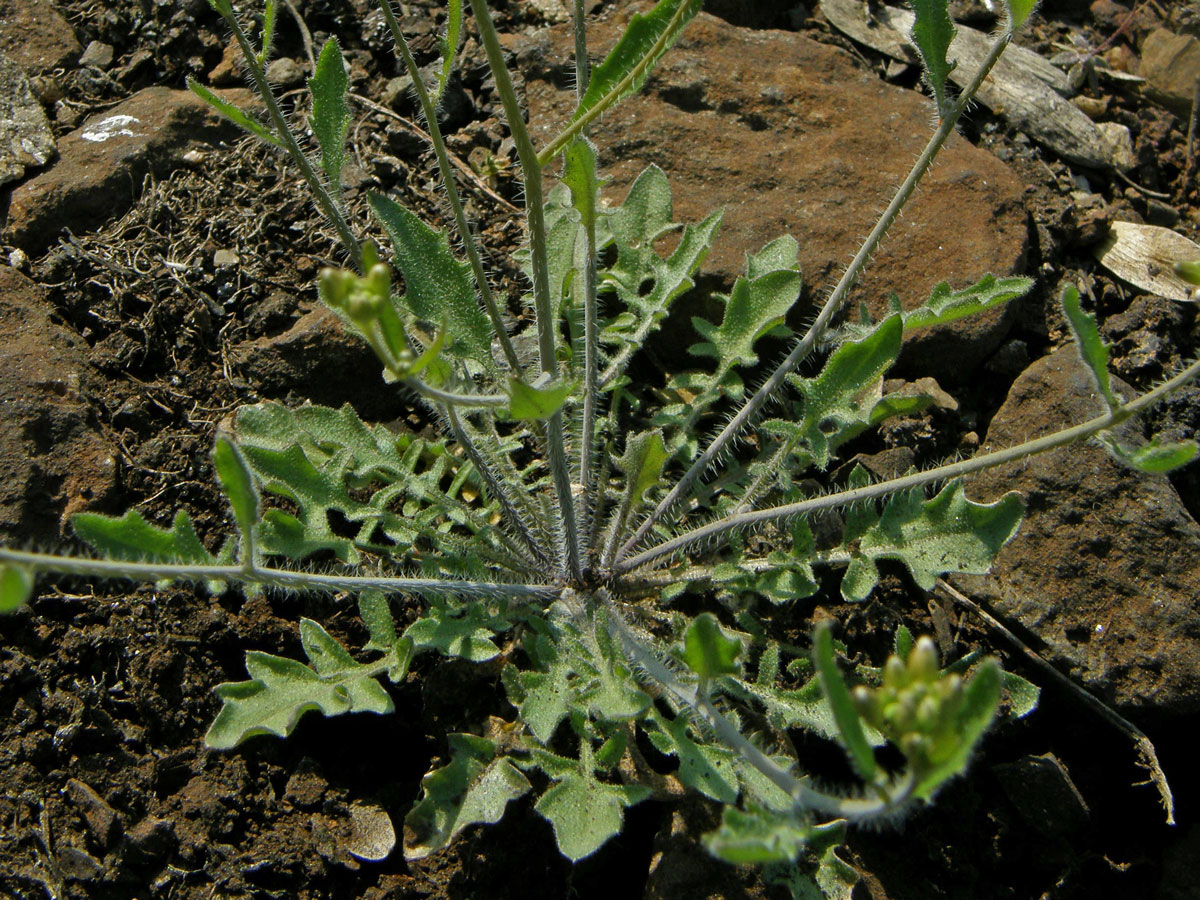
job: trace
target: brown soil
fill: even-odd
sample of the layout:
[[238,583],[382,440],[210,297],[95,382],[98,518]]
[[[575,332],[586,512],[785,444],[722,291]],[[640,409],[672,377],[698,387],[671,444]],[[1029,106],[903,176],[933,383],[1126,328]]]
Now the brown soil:
[[[694,836],[713,826],[712,811],[700,803],[646,803],[629,811],[625,833],[576,867],[557,854],[549,827],[526,802],[517,802],[498,826],[472,829],[450,849],[420,862],[359,863],[344,851],[353,803],[378,803],[401,823],[448,731],[477,730],[489,715],[511,717],[494,668],[423,659],[393,695],[396,715],[306,719],[287,741],[257,738],[231,753],[207,751],[201,740],[219,705],[211,688],[244,677],[245,650],[299,655],[298,619],[311,616],[353,647],[365,637],[349,599],[273,595],[255,598],[66,580],[43,585],[31,607],[0,621],[0,896],[81,900],[265,898],[785,897],[788,892],[752,871],[721,867],[696,848]],[[362,348],[306,340],[293,329],[316,305],[313,275],[338,255],[284,160],[246,140],[146,184],[132,210],[96,231],[66,237],[24,269],[53,310],[52,320],[87,359],[64,420],[102,436],[117,463],[108,476],[75,486],[69,471],[34,473],[7,542],[71,546],[60,519],[69,506],[113,513],[133,507],[157,522],[185,507],[211,546],[228,526],[208,457],[216,428],[238,405],[266,398],[337,405],[349,400],[366,418],[423,424],[401,397],[382,396]],[[856,898],[1200,897],[1200,784],[1182,721],[1151,711],[1138,723],[1155,740],[1176,793],[1179,825],[1168,828],[1127,741],[1066,694],[1048,687],[1039,710],[1027,720],[1004,722],[986,742],[972,773],[894,831],[854,834],[848,855],[865,875]],[[149,85],[182,86],[185,75],[205,76],[221,61],[225,28],[201,0],[158,6],[58,0],[82,46],[96,39],[114,46],[116,60],[108,72],[68,67],[56,76],[69,103],[55,134]],[[1102,319],[1124,312],[1136,296],[1091,262],[1092,222],[1069,201],[1076,185],[1068,169],[981,108],[964,127],[965,136],[1006,160],[1026,184],[1032,250],[1027,270],[1047,286],[1080,275],[1090,280]],[[1200,191],[1183,177],[1186,124],[1130,91],[1113,96],[1139,156],[1129,184],[1106,173],[1089,174],[1090,186],[1121,213],[1176,218],[1178,231],[1197,237]],[[402,122],[364,110],[352,136],[355,173],[346,200],[361,211],[368,189],[383,185],[432,222],[443,221],[432,161]],[[880,651],[902,621],[915,630],[961,629],[960,645],[1006,649],[973,621],[931,604],[897,574],[863,607],[807,604],[798,612],[839,617],[849,638]],[[300,0],[298,8],[315,35],[338,33],[352,65],[353,91],[378,101],[396,70],[367,0]],[[1193,306],[1153,324],[1159,343],[1152,359],[1117,341],[1115,369],[1141,389],[1200,344]],[[508,255],[519,238],[509,203],[519,202],[515,185],[502,177],[494,195],[475,187],[468,192],[502,291],[520,288]],[[465,160],[476,146],[498,153],[503,134],[477,58],[462,66],[465,104],[449,128],[453,151]],[[713,3],[710,10],[742,27],[794,29],[849,48],[874,72],[885,65],[788,1]],[[1052,4],[1025,43],[1042,51],[1073,29],[1101,42],[1114,30],[1079,4]],[[1014,335],[1035,359],[1063,338],[1045,287],[1017,307]],[[1019,363],[957,393],[983,428],[1022,367]],[[831,781],[845,775],[837,749],[809,741],[800,748]],[[424,59],[431,59],[435,3],[409,3]],[[508,30],[542,25],[537,3],[499,3]],[[937,453],[952,452],[966,425],[935,415],[925,426],[950,430],[951,438],[921,437]],[[301,60],[305,51],[290,17],[281,11],[278,52]],[[1173,480],[1193,516],[1200,508],[1200,476],[1191,470]],[[1175,404],[1157,422],[1195,431],[1196,410]],[[1062,761],[1070,780],[1057,777],[1029,759],[1047,753]],[[58,440],[54,418],[38,421],[43,444]],[[218,269],[213,254],[236,250],[239,266]],[[1038,682],[1037,674],[1007,656],[1005,663]],[[195,262],[183,272],[162,260]]]

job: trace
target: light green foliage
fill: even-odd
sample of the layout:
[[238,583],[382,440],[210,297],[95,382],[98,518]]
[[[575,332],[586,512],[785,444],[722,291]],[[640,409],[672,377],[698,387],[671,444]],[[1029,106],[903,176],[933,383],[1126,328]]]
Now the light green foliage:
[[1186,281],[1191,284],[1200,286],[1200,260],[1190,260],[1177,262],[1173,264],[1173,270],[1175,274]]
[[1039,0],[1006,0],[1006,5],[1008,9],[1013,29],[1021,26],[1029,17],[1033,12],[1037,6]]
[[497,755],[496,743],[470,734],[451,734],[446,737],[452,759],[447,765],[431,770],[421,781],[422,796],[405,818],[405,857],[409,860],[421,859],[445,846],[470,825],[496,823],[503,815],[508,803],[528,792],[531,786],[524,774],[506,757]]
[[[864,600],[877,581],[876,560],[893,559],[903,562],[920,588],[931,589],[938,577],[949,572],[986,574],[1000,548],[1014,536],[1023,516],[1023,504],[1016,493],[1011,492],[991,504],[976,503],[966,498],[961,482],[954,480],[928,501],[918,493],[902,492],[887,501],[881,515],[870,505],[854,506],[847,515],[844,541],[854,547],[842,585],[842,596],[851,601]],[[866,471],[859,468],[851,476],[852,486],[866,483]]]
[[0,563],[0,613],[12,612],[27,602],[31,597],[34,585],[33,573],[27,568],[6,563]]
[[345,155],[345,141],[351,119],[347,98],[349,82],[339,44],[335,38],[330,38],[325,43],[318,58],[313,76],[309,82],[312,99],[312,111],[309,122],[320,146],[322,168],[334,193],[340,192],[340,177]]
[[385,665],[363,665],[356,662],[346,649],[313,620],[303,619],[300,626],[303,649],[312,666],[308,666],[293,660],[256,651],[246,653],[246,669],[252,680],[219,685],[215,691],[224,705],[206,735],[206,744],[215,749],[228,749],[257,734],[272,734],[282,737],[292,732],[305,712],[316,710],[327,716],[351,712],[389,713],[394,707],[391,698],[375,678],[382,671],[403,673],[400,659],[388,659]]
[[[847,298],[839,286],[798,341],[798,243],[788,236],[770,238],[723,295],[688,298],[691,327],[678,307],[717,236],[722,212],[682,226],[674,221],[671,189],[661,168],[645,169],[619,204],[604,196],[586,124],[639,86],[701,5],[700,0],[662,0],[631,24],[593,76],[571,124],[538,155],[522,122],[486,2],[471,0],[478,32],[510,123],[529,197],[542,197],[540,168],[562,156],[561,185],[527,215],[529,247],[521,259],[532,295],[495,298],[456,192],[451,192],[458,235],[442,234],[387,196],[370,195],[369,207],[393,246],[389,263],[345,221],[337,193],[349,120],[348,82],[337,40],[326,41],[309,86],[319,174],[264,81],[276,11],[270,0],[259,47],[250,45],[227,0],[209,0],[232,27],[273,124],[266,127],[197,84],[191,87],[220,112],[292,158],[352,262],[320,273],[317,293],[348,329],[369,343],[381,367],[360,376],[414,398],[439,437],[363,422],[351,408],[244,406],[214,448],[213,463],[239,535],[210,552],[183,511],[164,529],[136,514],[75,516],[75,532],[104,559],[59,557],[0,548],[0,612],[25,604],[39,571],[179,580],[354,593],[369,640],[353,654],[310,618],[299,624],[305,663],[257,651],[246,653],[247,680],[218,687],[222,706],[206,742],[226,750],[257,734],[288,735],[309,709],[328,715],[392,711],[387,682],[406,678],[418,653],[488,665],[500,675],[508,703],[486,721],[486,735],[452,734],[405,821],[408,859],[434,854],[473,825],[497,822],[514,799],[528,794],[568,860],[584,859],[621,830],[628,806],[688,789],[725,808],[707,848],[729,862],[766,864],[765,877],[798,897],[848,900],[857,876],[836,854],[848,823],[891,820],[962,771],[1005,695],[1012,715],[1026,715],[1037,701],[1036,687],[972,653],[943,670],[930,641],[898,628],[894,654],[881,669],[858,668],[863,685],[848,686],[829,626],[816,629],[813,649],[779,643],[810,611],[832,568],[843,598],[863,601],[877,585],[879,560],[901,561],[916,589],[929,590],[943,573],[984,573],[1019,526],[1023,507],[1014,493],[988,505],[966,499],[959,475],[1094,436],[1142,470],[1164,472],[1197,456],[1194,443],[1122,446],[1110,430],[1200,370],[1197,366],[1128,404],[1112,392],[1099,330],[1069,290],[1064,310],[1107,409],[1100,418],[1009,450],[872,485],[858,466],[843,489],[834,483],[847,447],[887,419],[920,411],[928,398],[883,394],[882,384],[908,333],[982,312],[1027,293],[1030,279],[985,277],[960,291],[940,283],[922,307],[831,329]],[[944,0],[917,0],[914,34],[944,121],[896,197],[908,197],[963,109],[946,93],[952,27]],[[834,793],[821,788],[793,747],[795,729],[840,742],[863,785]],[[450,0],[433,95],[443,92],[462,36],[461,0]],[[426,92],[419,90],[444,177],[452,174]],[[874,754],[886,740],[905,756],[901,772],[886,771]],[[402,56],[417,69],[388,4],[383,6]],[[648,745],[677,765],[658,772],[641,756]],[[402,630],[390,612],[393,599],[416,611]],[[537,364],[522,359],[515,345],[537,338]],[[1011,34],[998,35],[992,61]],[[521,329],[509,338],[506,313]]]

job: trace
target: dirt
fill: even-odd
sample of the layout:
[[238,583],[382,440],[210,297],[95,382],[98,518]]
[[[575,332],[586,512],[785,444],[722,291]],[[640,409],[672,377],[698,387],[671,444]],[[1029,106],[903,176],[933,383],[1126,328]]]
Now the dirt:
[[[630,810],[624,834],[575,867],[557,854],[549,826],[522,800],[495,826],[472,829],[449,849],[420,861],[361,862],[347,853],[354,804],[381,805],[399,827],[448,731],[478,730],[489,716],[511,717],[495,668],[423,659],[393,695],[396,715],[305,719],[291,739],[257,738],[231,753],[204,750],[202,738],[218,707],[214,685],[245,678],[244,651],[299,654],[298,620],[313,617],[349,645],[365,636],[349,598],[208,596],[194,591],[63,579],[42,584],[31,607],[0,621],[0,895],[18,898],[285,898],[764,897],[788,896],[756,872],[715,864],[694,841],[715,820],[703,802],[647,803]],[[284,159],[229,133],[202,148],[179,145],[125,186],[131,202],[113,219],[70,223],[43,247],[3,246],[0,305],[2,383],[0,534],[11,544],[76,548],[63,517],[84,508],[115,514],[132,507],[160,524],[185,507],[211,547],[229,526],[208,458],[216,427],[240,405],[265,398],[353,405],[369,420],[426,425],[401,397],[381,392],[363,348],[336,334],[316,304],[313,275],[339,255]],[[1134,720],[1154,741],[1175,793],[1178,824],[1169,828],[1128,740],[1063,691],[1048,685],[1034,715],[1001,723],[985,742],[971,774],[894,830],[853,834],[848,856],[865,875],[855,898],[1183,898],[1200,896],[1200,783],[1186,726],[1189,706],[1136,697]],[[1052,299],[1066,280],[1084,283],[1114,350],[1113,369],[1142,390],[1200,347],[1195,309],[1142,297],[1095,266],[1090,252],[1111,217],[1159,222],[1196,239],[1200,224],[1200,188],[1185,176],[1187,123],[1130,88],[1109,86],[1110,117],[1132,132],[1138,165],[1125,176],[1071,169],[981,108],[962,125],[963,138],[1004,162],[1022,186],[1027,245],[1023,265],[1040,286],[1012,309],[1004,342],[969,379],[942,378],[957,403],[857,448],[868,454],[906,446],[923,461],[977,446],[1019,375],[1067,339]],[[225,56],[225,28],[202,0],[156,5],[57,0],[75,40],[48,39],[19,3],[0,1],[4,52],[38,48],[17,62],[32,76],[60,142],[87,120],[153,85],[181,89],[188,75],[207,80]],[[929,599],[894,572],[862,607],[820,598],[797,606],[797,636],[814,616],[838,617],[848,640],[880,655],[898,623],[943,636],[960,652],[983,646],[1038,684],[1040,677],[977,620]],[[401,96],[396,113],[358,111],[345,199],[361,215],[368,190],[382,187],[435,223],[445,221],[431,159],[404,120],[416,119]],[[364,0],[303,0],[297,7],[317,40],[333,32],[343,39],[354,91],[381,104],[397,71],[377,17]],[[713,2],[709,10],[742,29],[781,29],[842,48],[866,72],[915,91],[917,79],[831,30],[814,10],[788,2]],[[448,127],[451,149],[465,161],[475,148],[504,153],[494,99],[475,49],[463,69]],[[520,291],[508,254],[520,239],[513,213],[518,186],[502,174],[490,189],[482,177],[467,190],[500,291]],[[1117,3],[1050,3],[1022,42],[1049,56],[1075,32],[1099,48],[1126,19]],[[546,25],[555,3],[497,3],[505,30],[532,34]],[[1155,412],[1151,422],[1176,437],[1195,434],[1195,392]],[[1136,56],[1139,39],[1163,21],[1151,2],[1103,53]],[[425,62],[433,59],[434,4],[413,2],[406,21]],[[848,775],[837,748],[801,739],[803,757],[830,782]],[[1200,509],[1200,474],[1185,470],[1170,485],[1193,521]],[[277,52],[304,63],[304,42],[283,10]],[[109,67],[81,67],[74,61],[93,40],[114,48]],[[527,58],[525,76],[531,85],[564,76]],[[619,14],[623,1],[593,4],[600,15]],[[5,216],[18,183],[0,187]],[[646,145],[656,139],[653,120],[640,122]]]

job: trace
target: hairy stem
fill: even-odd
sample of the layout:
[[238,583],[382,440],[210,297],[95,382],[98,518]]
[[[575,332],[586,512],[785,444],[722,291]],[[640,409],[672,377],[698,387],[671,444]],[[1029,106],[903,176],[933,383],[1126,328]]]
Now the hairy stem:
[[[480,35],[518,154],[525,190],[526,218],[528,222],[534,299],[538,335],[541,372],[553,378],[557,370],[555,333],[556,327],[550,295],[541,168],[526,126],[516,92],[504,61],[503,52],[485,0],[470,0]],[[546,421],[547,450],[561,521],[560,551],[565,569],[576,580],[582,580],[581,558],[569,466],[567,461],[561,410]]]
[[1200,361],[1196,361],[1170,380],[1125,405],[1073,427],[1008,448],[910,475],[861,487],[771,508],[734,514],[692,530],[618,562],[613,567],[611,575],[621,575],[695,544],[711,540],[729,532],[864,501],[877,499],[942,480],[949,480],[1060,448],[1108,430],[1141,411],[1200,374]]
[[0,548],[0,561],[41,571],[67,575],[146,581],[181,580],[192,582],[209,581],[227,581],[287,589],[323,591],[348,591],[379,590],[385,592],[440,596],[445,594],[480,597],[552,600],[560,591],[552,586],[401,577],[332,575],[293,571],[261,566],[146,563],[112,560],[68,557]]
[[886,233],[911,197],[945,142],[950,137],[959,118],[1011,39],[1011,31],[1006,30],[997,36],[983,62],[951,111],[945,116],[871,232],[860,248],[808,331],[778,367],[748,401],[743,405],[622,547],[617,556],[618,563],[625,558],[670,508],[674,505],[752,419],[766,402],[781,388],[786,378],[808,355],[825,334],[834,317],[843,307],[850,291]]
[[436,109],[394,13],[391,0],[380,0],[380,7],[414,87],[423,113],[431,142],[464,249],[470,262],[483,304],[490,319],[508,364],[514,375],[520,376],[522,369],[514,347],[505,327],[501,313],[487,278],[474,234],[466,217],[453,170],[437,120]]
[[361,246],[349,226],[337,202],[315,170],[294,135],[284,114],[275,98],[257,54],[235,15],[226,17],[232,29],[256,88],[264,102],[277,134],[284,143],[287,151],[300,170],[305,182],[325,217],[334,227],[356,270],[362,273],[363,267]]

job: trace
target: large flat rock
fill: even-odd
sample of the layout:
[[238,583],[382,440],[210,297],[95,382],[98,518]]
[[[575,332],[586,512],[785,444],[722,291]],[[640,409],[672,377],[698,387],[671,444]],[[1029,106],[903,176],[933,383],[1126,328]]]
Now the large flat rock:
[[[966,492],[974,501],[992,501],[1010,489],[1024,494],[1028,512],[1018,534],[1001,552],[989,576],[954,579],[1000,614],[1020,622],[1044,642],[1043,652],[1093,692],[1125,711],[1153,710],[1178,716],[1200,713],[1200,526],[1189,514],[1168,479],[1131,473],[1097,445],[1080,445],[971,477]],[[1103,410],[1091,379],[1073,346],[1066,346],[1033,364],[1020,376],[990,424],[981,453],[1014,445],[1096,416]],[[1126,423],[1125,442],[1140,440],[1140,422]],[[1114,377],[1114,387],[1126,398],[1137,393]]]
[[[744,257],[786,231],[799,241],[802,272],[817,296],[832,286],[931,135],[931,103],[920,94],[883,83],[843,51],[790,32],[740,29],[702,12],[658,66],[645,89],[606,114],[592,131],[604,173],[614,178],[606,196],[618,201],[637,174],[651,162],[665,169],[674,188],[676,220],[697,221],[718,205],[727,208],[722,231],[703,269],[727,284],[744,270]],[[878,314],[885,310],[889,291],[897,291],[907,308],[921,304],[942,279],[960,288],[988,273],[1005,276],[1022,270],[1027,239],[1022,185],[1000,160],[954,136],[855,291],[852,309],[863,299]],[[571,39],[566,27],[511,42],[518,59],[525,61],[529,118],[540,146],[561,129],[573,106],[573,93],[561,86],[554,63],[570,58]],[[918,333],[905,355],[915,368],[942,378],[960,376],[998,345],[1008,327],[1000,311],[956,325],[953,333]],[[629,11],[591,29],[597,58],[616,42]]]

